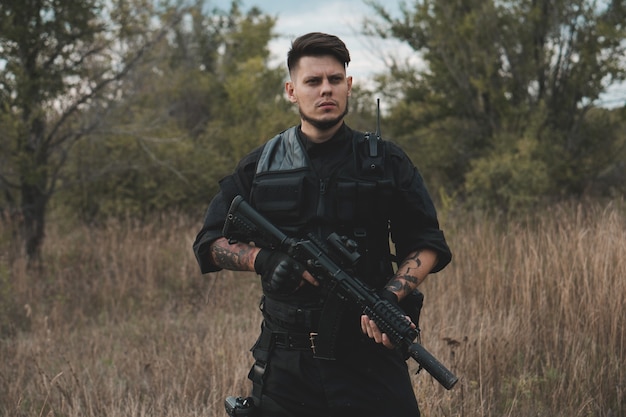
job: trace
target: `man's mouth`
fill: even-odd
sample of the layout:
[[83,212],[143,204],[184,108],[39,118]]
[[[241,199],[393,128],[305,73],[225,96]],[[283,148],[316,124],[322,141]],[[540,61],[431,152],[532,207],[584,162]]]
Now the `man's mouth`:
[[336,107],[336,104],[333,102],[323,102],[319,104],[318,107],[324,110],[330,110]]

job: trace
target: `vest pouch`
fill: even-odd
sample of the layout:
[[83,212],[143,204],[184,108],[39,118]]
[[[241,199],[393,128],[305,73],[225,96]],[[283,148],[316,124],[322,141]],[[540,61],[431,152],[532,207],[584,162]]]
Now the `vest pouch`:
[[276,176],[258,174],[253,186],[251,194],[251,200],[258,211],[262,213],[270,219],[295,219],[301,216],[304,205],[304,175],[299,175],[296,172],[292,175],[284,175]]
[[378,208],[379,199],[377,195],[377,190],[376,183],[372,182],[358,182],[357,185],[357,202],[356,200],[357,209],[355,217],[359,223],[363,224],[370,225],[376,220],[375,217],[379,215]]
[[357,184],[354,182],[337,182],[337,192],[335,198],[336,217],[342,222],[346,222],[353,221],[355,216],[356,208],[355,206],[357,198]]
[[377,182],[377,195],[376,206],[381,216],[386,217],[390,217],[390,212],[391,204],[393,196],[393,182],[390,180],[382,180]]
[[389,213],[388,207],[390,203],[391,194],[390,189],[387,184],[383,181],[376,182],[359,180],[360,181],[340,180],[336,184],[335,206],[336,214],[340,221],[352,223],[358,226],[370,226],[375,223],[382,222],[386,224],[386,217]]

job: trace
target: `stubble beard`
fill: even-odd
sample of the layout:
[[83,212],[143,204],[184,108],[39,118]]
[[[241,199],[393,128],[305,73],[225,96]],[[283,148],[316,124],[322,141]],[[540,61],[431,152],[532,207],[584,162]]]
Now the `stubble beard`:
[[335,118],[327,120],[321,120],[313,118],[307,115],[299,108],[299,112],[302,120],[310,124],[320,131],[325,131],[330,129],[337,125],[349,112],[349,104],[347,99],[345,108],[342,114]]

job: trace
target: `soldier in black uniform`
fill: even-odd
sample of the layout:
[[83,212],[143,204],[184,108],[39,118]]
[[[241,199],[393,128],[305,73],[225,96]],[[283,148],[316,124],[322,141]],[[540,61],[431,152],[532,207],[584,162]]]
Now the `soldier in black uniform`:
[[[322,311],[331,296],[304,267],[281,252],[251,246],[241,242],[231,244],[221,234],[229,204],[236,195],[241,195],[264,216],[288,235],[296,237],[313,233],[323,241],[329,233],[336,232],[355,241],[362,257],[350,272],[379,291],[384,298],[401,305],[407,300],[419,299],[416,287],[431,273],[439,271],[451,261],[451,254],[439,225],[435,209],[418,170],[404,152],[396,145],[350,129],[344,122],[353,79],[345,73],[351,58],[345,44],[336,36],[320,33],[309,33],[294,40],[287,59],[290,79],[285,85],[286,95],[299,109],[302,124],[285,130],[242,159],[233,173],[220,181],[220,191],[211,202],[193,247],[202,272],[207,273],[223,269],[258,272],[262,283],[262,331],[253,349],[255,362],[249,374],[252,384],[252,396],[261,416],[282,417],[330,416],[415,417],[419,412],[404,356],[366,315],[350,306],[338,306],[337,323],[327,323]],[[316,355],[316,335],[320,329],[335,328],[332,348],[322,346],[332,357]],[[396,251],[390,251],[389,237]],[[400,262],[394,272],[394,258]]]

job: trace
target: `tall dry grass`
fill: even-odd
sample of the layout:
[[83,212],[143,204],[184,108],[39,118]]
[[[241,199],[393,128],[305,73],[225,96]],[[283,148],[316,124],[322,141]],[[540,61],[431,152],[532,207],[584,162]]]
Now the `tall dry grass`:
[[[13,258],[8,228],[0,229],[0,414],[8,416],[224,416],[223,400],[226,395],[245,394],[249,387],[246,375],[251,362],[248,350],[256,338],[260,318],[257,307],[259,287],[254,274],[220,273],[201,277],[190,248],[198,224],[180,216],[168,216],[147,224],[114,221],[96,230],[81,226],[64,229],[61,221],[52,221],[44,253],[46,269],[29,271],[19,258]],[[422,285],[427,298],[422,320],[423,344],[461,377],[454,390],[446,391],[423,372],[413,377],[424,416],[591,416],[618,417],[626,415],[624,364],[626,360],[626,315],[622,306],[626,290],[626,211],[623,204],[613,203],[606,206],[588,205],[559,206],[537,217],[502,223],[477,215],[447,213],[442,220],[455,256],[452,264]]]

